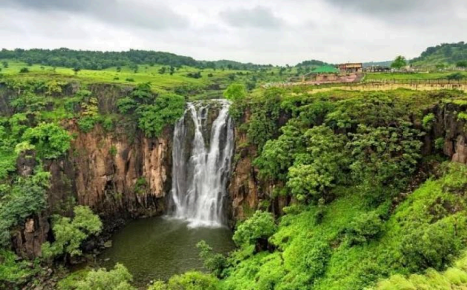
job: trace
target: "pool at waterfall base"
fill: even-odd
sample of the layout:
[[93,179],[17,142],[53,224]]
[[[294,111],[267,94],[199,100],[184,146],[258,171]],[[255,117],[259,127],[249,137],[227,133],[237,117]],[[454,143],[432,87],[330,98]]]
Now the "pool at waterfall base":
[[227,187],[230,174],[234,143],[234,133],[232,120],[228,114],[230,103],[224,100],[212,100],[208,102],[189,103],[184,115],[177,123],[174,129],[172,157],[172,187],[168,200],[168,217],[162,217],[139,220],[131,222],[113,236],[112,245],[97,257],[97,265],[111,270],[117,262],[123,264],[133,276],[135,286],[144,287],[151,281],[168,280],[171,276],[193,270],[203,270],[202,264],[196,244],[203,240],[211,246],[215,252],[225,254],[234,249],[231,229],[221,226],[227,224],[224,204],[229,201]]
[[164,217],[158,217],[133,221],[129,223],[112,237],[112,247],[107,249],[98,256],[96,261],[99,266],[109,269],[113,268],[116,263],[121,263],[128,269],[133,276],[135,286],[144,287],[151,281],[166,280],[173,275],[180,274],[192,270],[199,270],[203,271],[202,262],[199,257],[199,251],[196,247],[197,243],[204,239],[216,252],[225,254],[234,249],[231,230],[225,227],[202,227],[194,228],[189,226],[189,222],[182,220]]

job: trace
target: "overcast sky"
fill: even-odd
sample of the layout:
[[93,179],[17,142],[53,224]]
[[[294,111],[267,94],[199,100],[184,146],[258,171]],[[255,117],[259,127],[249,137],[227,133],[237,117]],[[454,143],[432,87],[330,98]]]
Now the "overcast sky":
[[75,49],[114,50],[143,49],[172,52],[202,60],[229,59],[246,62],[280,64],[295,64],[304,60],[317,59],[335,63],[350,61],[373,61],[390,60],[400,53],[409,58],[417,57],[425,48],[445,42],[467,41],[467,0],[0,0],[0,48],[53,48],[66,47]]

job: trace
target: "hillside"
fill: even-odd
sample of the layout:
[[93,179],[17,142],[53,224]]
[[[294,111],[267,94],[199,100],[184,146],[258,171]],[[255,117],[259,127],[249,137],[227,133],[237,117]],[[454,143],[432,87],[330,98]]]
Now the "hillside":
[[415,58],[410,62],[415,66],[432,66],[442,64],[454,65],[461,61],[467,61],[467,43],[463,42],[447,44],[446,43],[432,47],[427,48],[421,55],[420,57]]

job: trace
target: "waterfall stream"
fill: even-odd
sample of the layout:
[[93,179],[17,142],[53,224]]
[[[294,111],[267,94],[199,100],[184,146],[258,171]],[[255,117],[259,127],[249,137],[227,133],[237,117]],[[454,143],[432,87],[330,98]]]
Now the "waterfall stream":
[[[228,113],[230,102],[223,100],[217,100],[206,103],[189,103],[186,112],[176,125],[174,133],[173,148],[172,190],[172,216],[189,221],[191,227],[206,226],[210,227],[223,226],[225,222],[224,204],[227,193],[227,184],[230,173],[234,142],[233,123]],[[217,113],[218,109],[218,115],[212,124],[210,129],[209,113]]]

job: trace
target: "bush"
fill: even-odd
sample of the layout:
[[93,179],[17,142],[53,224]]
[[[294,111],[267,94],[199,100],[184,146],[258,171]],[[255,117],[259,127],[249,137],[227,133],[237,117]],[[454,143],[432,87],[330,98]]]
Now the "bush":
[[108,289],[129,290],[136,290],[136,288],[131,286],[130,284],[133,280],[132,276],[126,268],[121,264],[117,264],[113,270],[107,271],[104,269],[94,270],[89,272],[84,280],[77,281],[75,290],[87,290],[91,289],[100,290]]
[[213,253],[212,248],[204,241],[202,241],[197,244],[197,248],[201,251],[199,255],[203,262],[204,267],[212,273],[218,277],[221,277],[222,272],[227,265],[227,260],[225,256],[221,254],[219,254]]
[[82,131],[85,133],[87,133],[91,131],[94,127],[96,123],[96,117],[86,116],[81,118],[80,118],[77,123],[81,131]]
[[346,230],[346,234],[347,240],[350,246],[359,244],[363,244],[368,242],[372,239],[376,238],[381,232],[383,227],[383,222],[378,214],[374,211],[367,213],[363,214],[354,219]]
[[23,68],[21,68],[19,72],[20,73],[29,73],[29,69],[25,67]]
[[30,144],[35,146],[39,156],[48,159],[54,159],[59,157],[65,153],[70,147],[70,142],[72,139],[68,132],[61,127],[55,124],[51,123],[41,123],[36,127],[27,129],[22,137],[23,141],[29,142]]
[[465,78],[465,77],[462,73],[456,72],[458,73],[454,73],[447,76],[447,79],[450,80],[461,80]]
[[13,252],[2,249],[0,249],[0,288],[5,289],[16,289],[16,287],[10,287],[13,285],[18,285],[23,283],[27,281],[37,270],[36,268],[32,268],[29,266],[27,261],[20,261],[16,255]]
[[435,119],[435,116],[432,112],[424,117],[422,121],[422,125],[425,130],[429,131],[431,130]]
[[168,290],[177,290],[181,289],[186,290],[215,290],[219,289],[218,286],[218,281],[215,277],[199,272],[187,272],[186,274],[173,276],[168,283]]
[[242,84],[231,84],[224,92],[223,94],[226,99],[233,101],[237,101],[241,100],[245,98],[247,93],[246,90],[245,86]]
[[159,136],[164,128],[168,125],[175,124],[183,114],[185,110],[185,98],[181,96],[173,94],[166,94],[157,96],[153,94],[149,83],[145,83],[137,86],[133,91],[130,96],[119,100],[117,106],[120,112],[124,114],[129,114],[131,119],[132,118],[136,119],[139,128],[144,131],[147,137],[155,137]]
[[218,281],[215,277],[199,272],[192,272],[188,272],[184,274],[180,275],[176,275],[170,278],[170,280],[166,283],[162,281],[157,281],[147,289],[150,290],[215,290],[219,289]]
[[18,179],[12,186],[7,187],[0,191],[0,196],[4,196],[3,197],[0,203],[0,246],[7,246],[10,241],[10,228],[19,224],[24,221],[27,217],[40,212],[45,209],[46,205],[45,194],[48,183],[49,173],[40,172],[35,175],[24,179],[22,178]]
[[64,254],[74,256],[83,254],[80,249],[81,242],[93,234],[98,234],[102,228],[102,223],[98,216],[92,213],[92,212],[88,207],[82,206],[78,206],[73,209],[75,215],[73,219],[66,217],[54,216],[52,228],[55,240],[51,245],[48,241],[42,245],[43,256],[47,258]]
[[345,148],[346,136],[335,134],[329,127],[323,126],[317,126],[307,131],[305,135],[308,139],[307,153],[297,157],[293,166],[289,168],[287,186],[295,197],[299,200],[304,200],[311,198],[316,201],[325,196],[326,191],[334,186],[342,179],[343,173],[348,166],[347,153]]
[[242,247],[250,245],[254,245],[259,243],[262,247],[267,242],[268,238],[274,234],[277,229],[274,219],[273,215],[271,213],[260,211],[256,211],[254,215],[250,218],[244,222],[240,224],[233,235],[233,239],[237,246],[241,246]]

